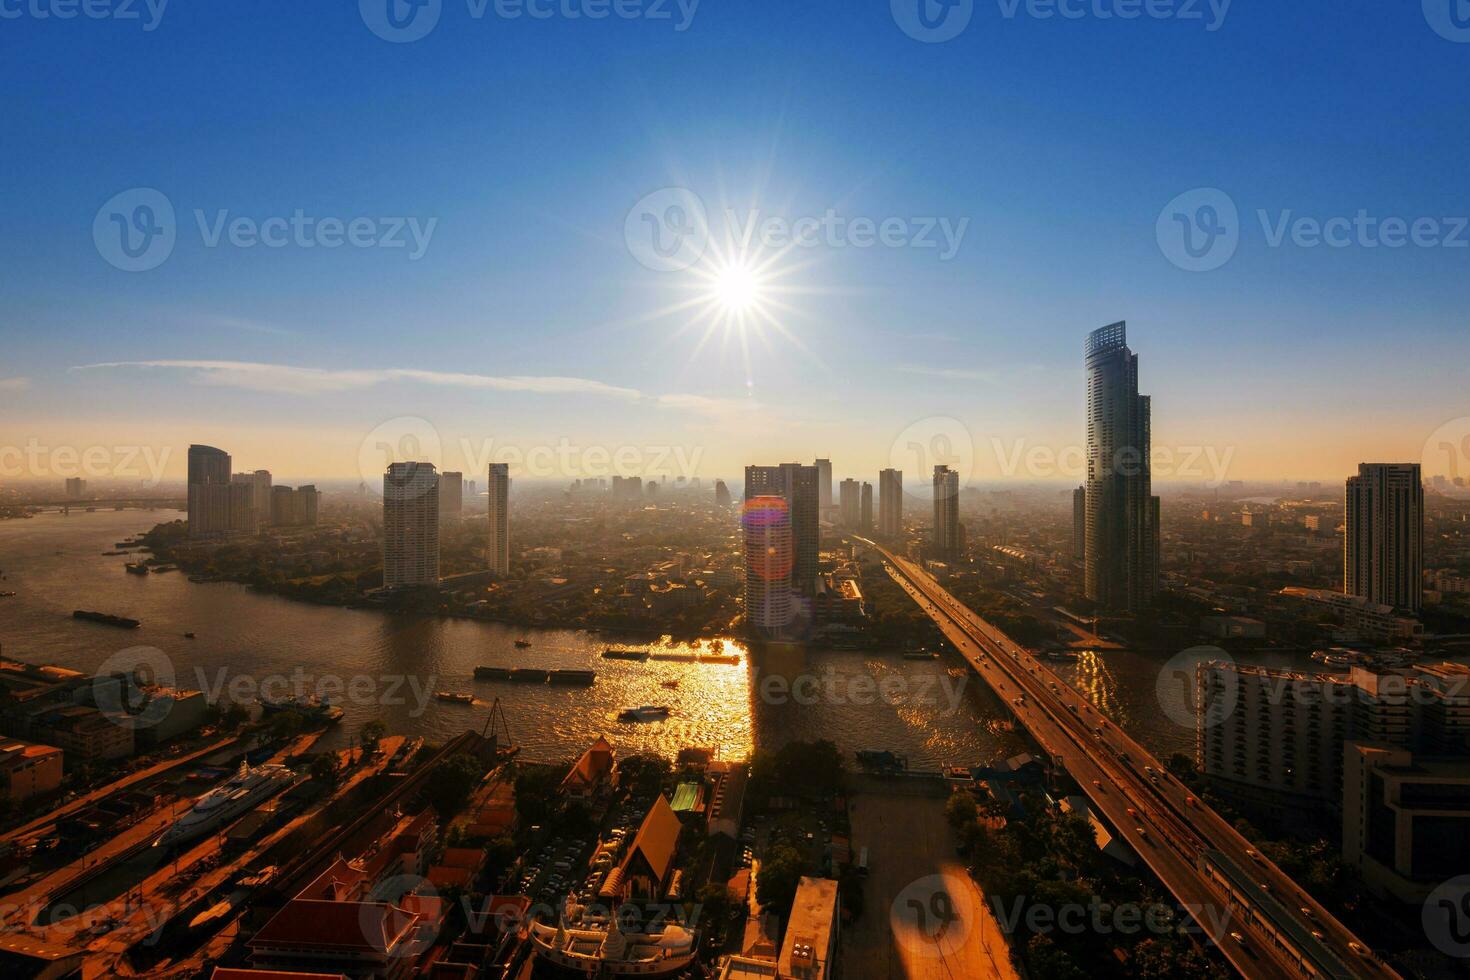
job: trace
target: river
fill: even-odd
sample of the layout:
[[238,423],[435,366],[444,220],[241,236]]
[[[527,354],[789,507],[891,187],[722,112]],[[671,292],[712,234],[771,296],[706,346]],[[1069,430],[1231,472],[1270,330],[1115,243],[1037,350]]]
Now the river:
[[[102,555],[118,543],[176,516],[172,511],[97,511],[0,521],[0,589],[18,593],[0,600],[0,653],[8,657],[90,671],[127,648],[151,647],[179,686],[247,695],[325,692],[347,715],[326,744],[342,744],[373,717],[382,720],[391,732],[441,739],[486,725],[498,696],[511,737],[529,759],[550,760],[575,756],[602,733],[620,753],[655,752],[670,756],[686,745],[712,746],[726,759],[798,739],[830,738],[845,752],[879,747],[907,756],[915,768],[984,763],[1025,748],[1025,740],[1004,729],[1005,706],[956,661],[908,661],[895,651],[803,651],[753,666],[743,645],[729,639],[705,645],[741,655],[739,665],[613,661],[600,655],[609,645],[671,647],[581,630],[536,630],[476,621],[415,617],[303,604],[226,583],[193,584],[180,572],[135,576],[124,572],[125,557]],[[474,681],[471,673],[476,665],[594,669],[599,677],[591,689]],[[620,706],[668,704],[671,718],[650,724],[621,724],[615,719]],[[134,632],[72,619],[78,608],[130,616],[144,623]],[[435,691],[473,693],[474,705],[438,701]]]

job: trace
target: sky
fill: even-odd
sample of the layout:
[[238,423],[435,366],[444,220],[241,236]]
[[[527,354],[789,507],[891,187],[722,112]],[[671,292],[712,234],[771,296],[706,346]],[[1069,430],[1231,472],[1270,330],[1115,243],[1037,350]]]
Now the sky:
[[388,454],[421,454],[472,479],[490,459],[510,459],[521,476],[678,475],[737,478],[744,464],[831,457],[838,477],[958,460],[965,477],[1075,480],[1083,426],[1082,344],[1087,331],[1124,319],[1153,405],[1156,480],[1342,479],[1363,459],[1418,461],[1428,446],[1470,474],[1468,148],[1470,12],[1443,2],[1151,0],[840,0],[407,0],[318,3],[89,0],[90,18],[63,0],[0,0],[4,236],[0,236],[0,479],[80,474],[68,454],[94,453],[89,476],[135,477],[123,457],[152,454],[167,478],[181,477],[188,443],[212,443],[282,479],[376,478]]

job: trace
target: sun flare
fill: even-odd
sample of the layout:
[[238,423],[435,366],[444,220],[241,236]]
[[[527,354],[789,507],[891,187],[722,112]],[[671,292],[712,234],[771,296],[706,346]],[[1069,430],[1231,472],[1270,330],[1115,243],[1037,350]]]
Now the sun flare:
[[711,286],[712,300],[726,312],[740,314],[748,312],[761,304],[764,283],[760,275],[746,263],[737,260],[728,263],[715,271]]

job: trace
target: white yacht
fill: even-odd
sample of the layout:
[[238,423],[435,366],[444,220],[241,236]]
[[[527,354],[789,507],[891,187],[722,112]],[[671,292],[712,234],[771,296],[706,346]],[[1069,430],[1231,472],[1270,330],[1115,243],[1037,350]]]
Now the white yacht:
[[199,797],[192,808],[161,836],[155,846],[169,847],[203,836],[286,788],[296,778],[290,769],[280,765],[264,765],[252,768],[243,762],[238,772],[224,784]]

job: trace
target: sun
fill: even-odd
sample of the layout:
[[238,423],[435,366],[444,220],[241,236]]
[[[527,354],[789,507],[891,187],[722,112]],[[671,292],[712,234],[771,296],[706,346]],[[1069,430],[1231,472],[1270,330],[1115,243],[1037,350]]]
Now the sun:
[[760,306],[762,301],[764,282],[759,273],[744,261],[738,259],[726,263],[714,271],[710,284],[711,300],[726,313],[745,314]]

